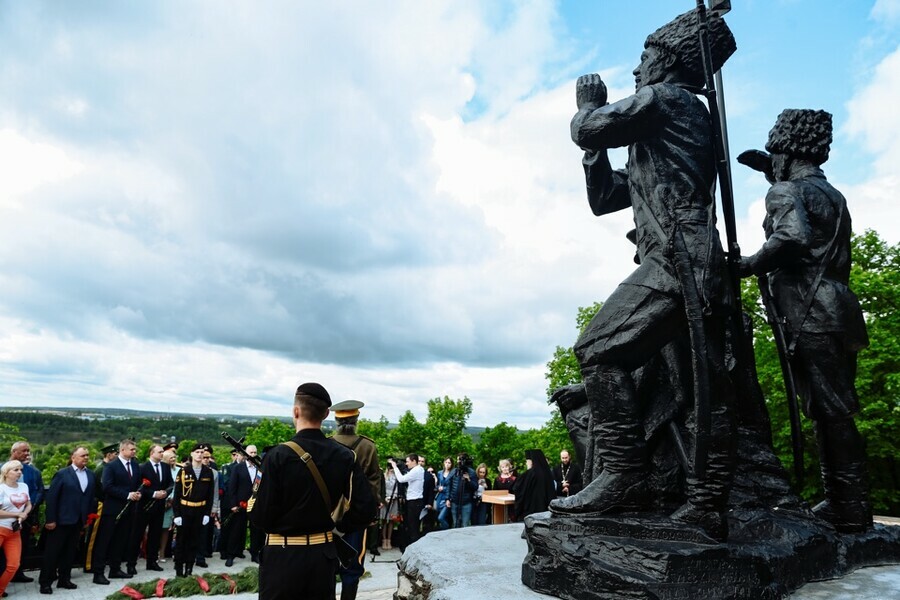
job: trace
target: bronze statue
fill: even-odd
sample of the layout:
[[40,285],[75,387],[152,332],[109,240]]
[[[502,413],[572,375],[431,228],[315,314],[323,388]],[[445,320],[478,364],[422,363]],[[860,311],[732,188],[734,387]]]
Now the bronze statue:
[[[709,453],[704,476],[688,479],[687,501],[672,517],[699,525],[718,540],[727,538],[725,512],[732,461],[732,419],[728,406],[730,395],[724,363],[725,319],[730,303],[724,255],[715,226],[713,187],[716,175],[710,115],[697,94],[704,82],[695,11],[677,17],[647,38],[639,67],[635,68],[636,94],[612,104],[606,103],[606,89],[598,74],[581,76],[576,84],[577,113],[571,123],[572,140],[586,151],[584,159],[589,204],[597,216],[632,207],[635,221],[638,267],[612,294],[575,344],[597,441],[595,462],[602,461],[602,470],[579,494],[552,502],[551,509],[558,513],[607,513],[646,508],[651,498],[647,486],[648,453],[632,371],[647,363],[675,338],[689,337],[694,395],[705,395],[710,407]],[[725,22],[717,17],[709,23],[714,66],[717,70],[735,50],[735,42]],[[628,145],[628,163],[622,172],[611,169],[606,149]]]
[[815,423],[825,500],[813,508],[813,512],[843,532],[860,532],[872,527],[863,441],[852,418],[860,410],[854,382],[857,352],[868,345],[865,323],[856,295],[849,289],[851,220],[844,196],[827,181],[820,167],[828,159],[832,134],[832,115],[824,111],[787,109],[780,114],[769,136],[765,152],[747,150],[737,160],[764,173],[772,185],[765,199],[767,213],[763,225],[767,241],[758,252],[742,260],[742,275],[760,275],[760,285],[770,313],[776,315],[775,327],[782,327],[786,344],[783,351],[798,395],[802,398],[804,411]]

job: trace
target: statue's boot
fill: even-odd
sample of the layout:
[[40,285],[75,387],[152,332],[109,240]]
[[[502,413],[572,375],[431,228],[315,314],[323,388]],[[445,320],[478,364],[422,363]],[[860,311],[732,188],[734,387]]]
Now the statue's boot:
[[727,541],[728,533],[727,511],[735,460],[735,438],[732,413],[729,409],[726,395],[731,392],[725,387],[718,386],[716,396],[716,404],[711,408],[710,421],[711,426],[705,473],[701,479],[689,473],[685,480],[686,503],[669,516],[674,520],[697,526],[713,539],[722,542]]
[[844,533],[860,533],[872,528],[872,509],[868,498],[869,488],[866,466],[864,444],[853,419],[849,418],[832,422],[816,421],[816,432],[819,449],[822,480],[826,499],[812,508],[814,514],[832,524],[837,531]]
[[[608,513],[641,510],[649,504],[650,496],[648,491],[646,466],[647,454],[643,428],[639,420],[633,383],[629,373],[616,366],[601,366],[583,369],[585,390],[591,406],[594,428],[594,435],[597,440],[595,461],[602,461],[603,471],[577,494],[564,498],[557,498],[551,502],[550,508],[552,512],[569,514],[590,513]],[[585,473],[590,469],[585,464]]]

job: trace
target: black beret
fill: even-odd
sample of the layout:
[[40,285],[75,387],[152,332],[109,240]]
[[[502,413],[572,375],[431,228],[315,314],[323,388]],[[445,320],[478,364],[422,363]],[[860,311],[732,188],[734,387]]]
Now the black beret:
[[332,402],[328,393],[324,387],[317,383],[309,382],[311,383],[304,383],[297,388],[296,395],[304,394],[305,395],[310,396],[322,402],[327,407],[331,407]]
[[202,450],[206,450],[206,445],[207,444],[198,442],[199,443],[195,443],[191,450],[191,452],[193,452],[199,449]]

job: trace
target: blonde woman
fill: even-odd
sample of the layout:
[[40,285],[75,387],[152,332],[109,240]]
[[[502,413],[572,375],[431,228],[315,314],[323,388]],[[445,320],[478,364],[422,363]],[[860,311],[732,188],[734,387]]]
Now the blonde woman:
[[[169,546],[170,538],[174,515],[172,505],[174,494],[174,485],[166,499],[160,541],[160,549],[158,554],[160,563],[166,563],[166,554],[171,554]],[[163,452],[162,463],[171,469],[172,477],[172,481],[174,482],[181,468],[177,464],[177,457],[176,453],[172,448]]]
[[0,595],[4,595],[6,588],[20,566],[22,549],[20,530],[24,521],[28,518],[32,508],[28,486],[24,482],[20,482],[23,467],[21,462],[17,460],[9,460],[0,469],[0,544],[6,557],[6,567],[0,578]]

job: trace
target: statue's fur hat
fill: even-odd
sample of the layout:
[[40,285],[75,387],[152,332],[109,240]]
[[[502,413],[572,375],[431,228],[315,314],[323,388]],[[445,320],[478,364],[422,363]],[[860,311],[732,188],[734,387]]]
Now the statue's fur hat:
[[[698,9],[694,9],[677,17],[648,36],[644,47],[654,46],[672,54],[676,57],[691,78],[693,83],[702,84],[705,78],[699,36]],[[718,71],[736,50],[736,42],[724,19],[710,15],[708,20],[709,24],[709,40],[711,49],[713,70]]]
[[774,126],[769,133],[766,150],[771,153],[780,153],[807,159],[817,165],[821,165],[828,160],[832,135],[832,114],[822,110],[800,109],[785,109],[778,117]]

